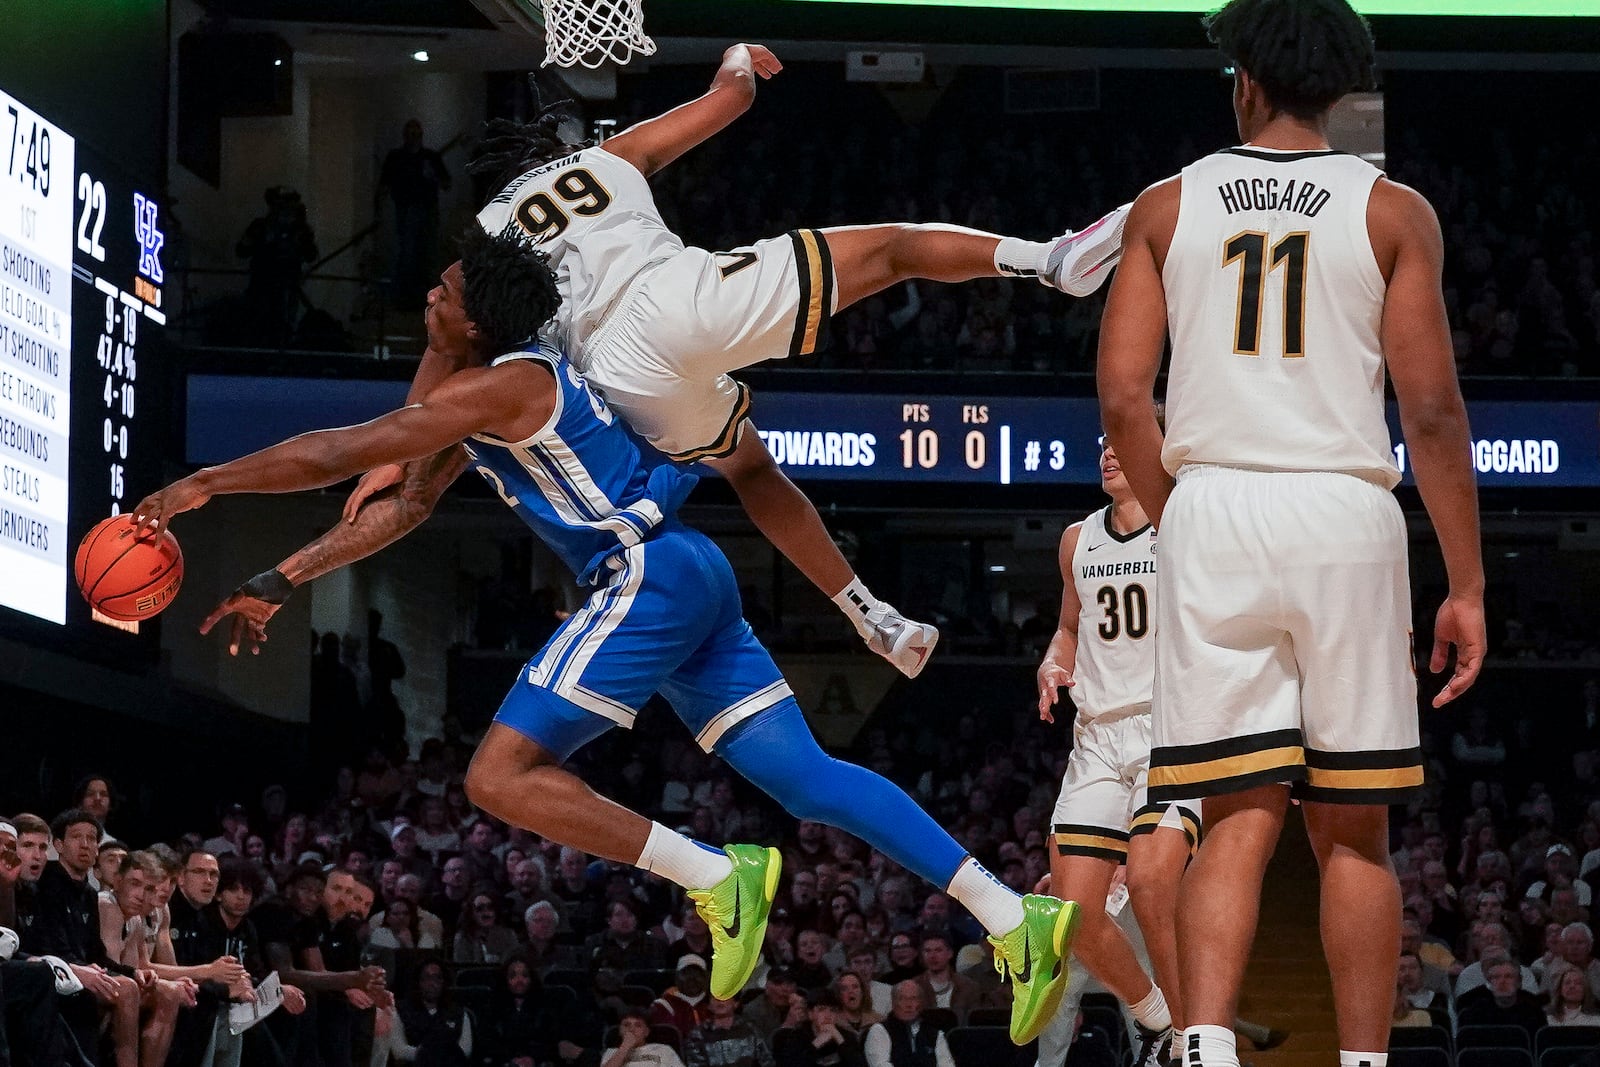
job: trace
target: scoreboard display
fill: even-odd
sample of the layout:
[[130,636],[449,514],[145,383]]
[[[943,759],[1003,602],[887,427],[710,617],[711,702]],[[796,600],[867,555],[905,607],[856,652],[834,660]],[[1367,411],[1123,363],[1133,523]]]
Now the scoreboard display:
[[0,630],[16,633],[16,615],[69,630],[67,645],[143,646],[115,630],[138,632],[138,624],[114,622],[91,612],[72,585],[71,562],[78,539],[99,520],[132,507],[137,489],[156,484],[162,441],[158,438],[165,280],[162,193],[159,183],[126,173],[117,161],[85,140],[45,102],[12,93],[0,83],[0,296],[0,609]]
[[[803,482],[856,482],[905,485],[1090,486],[1098,484],[1101,429],[1098,404],[1093,397],[839,393],[756,390],[751,417],[769,451],[790,477]],[[196,466],[221,463],[305,431],[366,421],[403,404],[408,385],[401,381],[316,379],[242,375],[190,374],[187,379],[185,461]],[[1480,485],[1486,488],[1600,488],[1600,403],[1576,401],[1469,401],[1468,410],[1473,435],[1472,456]],[[1413,480],[1396,408],[1390,404],[1388,417],[1395,458],[1405,484]],[[239,409],[252,411],[250,420],[238,420]]]
[[[751,418],[778,463],[796,479],[1013,485],[1091,485],[1099,482],[1100,425],[1098,403],[1094,398],[972,396],[956,397],[757,392]],[[1600,487],[1600,403],[1483,401],[1468,404],[1474,439],[1473,458],[1480,485],[1489,488]],[[1406,484],[1412,481],[1397,410],[1390,404],[1388,416],[1396,463]]]

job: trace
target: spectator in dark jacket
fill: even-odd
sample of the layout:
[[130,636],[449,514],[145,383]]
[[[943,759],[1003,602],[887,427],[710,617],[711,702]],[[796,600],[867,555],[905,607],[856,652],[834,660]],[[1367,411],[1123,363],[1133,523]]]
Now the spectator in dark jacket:
[[503,983],[481,1021],[482,1036],[480,1044],[492,1064],[528,1067],[554,1061],[558,1058],[558,1024],[542,1002],[542,986],[525,959],[515,958],[507,962],[502,972]]
[[659,938],[639,929],[638,908],[632,901],[624,899],[611,902],[607,907],[607,925],[605,930],[589,938],[586,943],[591,971],[606,968],[620,971],[661,969],[665,961],[665,945]]
[[[90,989],[112,1019],[114,1040],[123,1053],[137,1056],[140,991],[132,969],[110,959],[100,934],[99,900],[86,878],[96,860],[101,829],[94,817],[82,809],[71,809],[56,817],[50,828],[58,860],[47,863],[38,880],[32,904],[34,916],[21,932],[23,950],[32,955],[53,955],[66,962],[86,988]],[[63,1014],[85,1054],[94,1060],[98,1046],[99,1014],[80,997],[63,1001]]]
[[458,931],[454,940],[453,961],[458,964],[495,964],[503,962],[518,949],[519,944],[514,933],[499,922],[496,894],[485,888],[471,894],[467,906],[462,912]]
[[1545,1025],[1546,1021],[1539,998],[1523,990],[1521,968],[1514,960],[1501,956],[1485,964],[1487,987],[1473,990],[1459,1000],[1459,1025],[1503,1025],[1520,1027],[1527,1032],[1529,1045],[1533,1048],[1534,1034]]
[[860,1041],[853,1032],[839,1025],[840,1001],[831,988],[812,992],[808,999],[808,1018],[798,1026],[782,1028],[773,1037],[773,1052],[777,1067],[866,1067]]
[[416,977],[416,990],[398,1006],[397,1012],[401,1027],[400,1032],[390,1031],[390,1050],[401,1060],[414,1061],[417,1067],[465,1067],[471,1061],[477,1040],[472,1013],[453,1001],[447,989],[443,963],[431,959],[422,965]]
[[[230,1000],[242,999],[246,989],[266,978],[271,969],[265,957],[259,934],[249,912],[261,893],[263,881],[260,871],[248,861],[233,855],[220,860],[215,899],[200,912],[201,928],[192,950],[198,958],[209,955],[234,957],[246,968],[247,978],[240,987],[226,991]],[[303,990],[285,982],[283,1009],[273,1014],[265,1023],[239,1035],[232,1035],[225,1010],[216,1013],[211,1043],[214,1067],[239,1067],[247,1051],[250,1064],[265,1067],[286,1062],[285,1048],[293,1049],[303,1034],[308,1045],[314,1038],[309,1027],[302,1027],[302,1016],[308,1004]]]
[[685,1043],[683,1058],[687,1067],[774,1067],[774,1058],[768,1046],[748,1023],[737,1017],[737,1001],[711,998],[708,1005],[709,1019],[691,1032]]

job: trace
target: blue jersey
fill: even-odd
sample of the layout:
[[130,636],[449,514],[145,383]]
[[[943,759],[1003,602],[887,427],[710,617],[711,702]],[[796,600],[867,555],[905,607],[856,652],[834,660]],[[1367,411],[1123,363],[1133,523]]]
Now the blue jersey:
[[648,467],[639,445],[557,349],[542,343],[533,348],[501,356],[494,364],[519,359],[538,361],[550,368],[556,382],[557,406],[546,424],[529,439],[509,443],[484,435],[474,435],[465,447],[475,467],[503,499],[579,577],[580,584],[595,585],[600,567],[614,554],[644,541],[673,516],[698,479],[668,463]]

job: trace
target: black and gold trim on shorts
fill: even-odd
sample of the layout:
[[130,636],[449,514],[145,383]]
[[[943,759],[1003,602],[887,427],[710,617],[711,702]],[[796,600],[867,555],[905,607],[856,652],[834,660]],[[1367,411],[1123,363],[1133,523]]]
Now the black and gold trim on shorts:
[[1058,823],[1053,826],[1053,837],[1058,853],[1063,856],[1084,856],[1109,860],[1118,864],[1126,863],[1129,832],[1091,825]]
[[751,391],[743,382],[733,381],[738,391],[731,411],[721,430],[710,444],[683,452],[667,455],[670,460],[681,463],[692,463],[710,459],[721,459],[733,453],[739,442],[741,425],[748,415],[751,404]]
[[1306,779],[1304,740],[1300,730],[1288,729],[1254,734],[1195,745],[1157,747],[1152,751],[1148,780],[1149,800],[1155,804],[1229,794],[1273,783],[1298,783]]
[[1406,802],[1423,786],[1424,777],[1421,748],[1335,753],[1306,748],[1305,752],[1306,778],[1295,786],[1293,794],[1298,799],[1316,802],[1361,805],[1385,805]]
[[[1130,837],[1153,833],[1161,824],[1168,808],[1174,806],[1166,803],[1152,803],[1142,807],[1135,812],[1130,829]],[[1201,828],[1201,819],[1199,813],[1188,807],[1176,804],[1182,829],[1186,838],[1191,855],[1195,852],[1199,844]]]
[[817,229],[799,229],[788,234],[794,246],[799,289],[797,314],[788,355],[792,357],[812,354],[825,337],[832,313],[834,297],[834,274],[831,256],[825,235]]

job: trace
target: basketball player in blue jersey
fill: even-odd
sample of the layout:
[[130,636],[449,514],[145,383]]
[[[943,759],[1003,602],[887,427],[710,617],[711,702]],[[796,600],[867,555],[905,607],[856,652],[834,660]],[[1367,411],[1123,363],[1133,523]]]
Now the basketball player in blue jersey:
[[524,234],[489,236],[474,226],[462,254],[428,298],[429,346],[463,365],[419,402],[360,426],[309,433],[224,465],[200,471],[143,500],[133,514],[152,529],[222,493],[294,491],[325,486],[386,463],[408,463],[406,484],[234,593],[205,623],[236,612],[233,643],[264,638],[263,626],[296,585],[378,550],[422,522],[449,483],[469,465],[477,469],[527,524],[596,592],[538,652],[501,707],[469,770],[466,785],[474,804],[510,823],[584,851],[651,870],[683,886],[703,911],[715,941],[711,992],[722,999],[736,995],[756,966],[779,870],[777,850],[744,845],[711,850],[600,797],[561,766],[575,750],[615,726],[631,727],[640,706],[659,691],[699,741],[798,817],[839,826],[951,893],[992,933],[998,968],[1015,982],[1011,1034],[1020,1044],[1032,1039],[1058,1006],[1066,980],[1065,957],[1078,919],[1077,905],[1042,896],[1019,897],[992,877],[902,791],[873,772],[829,758],[819,749],[785,680],[742,618],[732,567],[708,538],[679,524],[674,513],[696,479],[669,462],[649,467],[634,440],[559,351],[534,339],[558,301],[546,259]]
[[[1483,573],[1469,427],[1456,376],[1442,286],[1443,243],[1436,214],[1423,197],[1328,143],[1330,110],[1347,93],[1375,85],[1375,47],[1367,24],[1344,0],[1233,0],[1205,21],[1211,38],[1235,68],[1234,107],[1243,144],[1206,157],[1137,198],[1102,329],[1097,380],[1105,424],[1130,485],[1161,534],[1149,788],[1153,800],[1203,796],[1206,836],[1181,885],[1178,930],[1186,1067],[1239,1067],[1232,1022],[1257,922],[1263,876],[1293,796],[1298,799],[1321,874],[1321,936],[1331,975],[1342,1067],[1385,1066],[1400,935],[1401,894],[1389,857],[1389,805],[1405,802],[1423,786],[1405,521],[1391,491],[1400,479],[1385,417],[1385,376],[1392,382],[1417,486],[1440,541],[1449,592],[1435,619],[1431,670],[1442,673],[1455,649],[1455,669],[1432,703],[1444,705],[1474,684],[1486,650]],[[1164,438],[1149,405],[1169,332],[1171,348]]]
[[[919,674],[938,639],[937,628],[907,619],[871,594],[842,556],[809,500],[786,478],[749,422],[750,392],[729,373],[763,361],[811,354],[825,337],[832,314],[893,285],[916,277],[951,282],[998,276],[1032,277],[1072,295],[1089,295],[1105,281],[1119,255],[1125,207],[1081,231],[1047,242],[1024,241],[945,225],[889,225],[804,229],[721,253],[685,246],[662,219],[646,179],[735,121],[753,102],[758,81],[781,72],[781,64],[766,47],[740,44],[728,49],[707,94],[597,144],[568,142],[558,133],[566,112],[552,107],[524,126],[496,120],[468,169],[491,180],[498,191],[477,217],[492,234],[511,224],[525,231],[550,256],[564,300],[558,326],[562,346],[587,380],[652,446],[677,461],[702,461],[727,478],[756,526],[849,618],[866,644],[911,678]],[[425,357],[409,400],[419,399],[451,366],[436,351]],[[366,491],[399,477],[392,467],[366,478],[352,499],[352,511]]]

